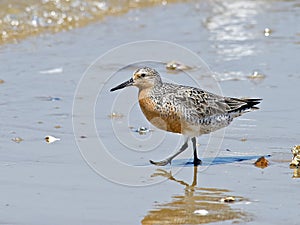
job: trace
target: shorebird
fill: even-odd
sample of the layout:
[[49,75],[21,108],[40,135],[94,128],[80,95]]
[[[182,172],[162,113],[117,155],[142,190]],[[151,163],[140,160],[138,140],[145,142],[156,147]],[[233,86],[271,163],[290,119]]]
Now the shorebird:
[[130,79],[111,89],[110,92],[130,86],[135,86],[139,89],[138,98],[140,107],[147,120],[156,127],[163,130],[184,135],[185,139],[184,143],[180,149],[174,154],[161,161],[150,161],[153,165],[163,166],[169,163],[177,156],[188,148],[188,141],[191,140],[193,147],[194,160],[193,162],[195,166],[201,164],[201,160],[197,157],[196,138],[203,134],[207,134],[227,126],[231,123],[233,119],[240,116],[244,113],[258,108],[254,106],[259,104],[262,99],[254,98],[237,98],[225,97],[208,92],[198,88],[163,82],[159,73],[154,69],[148,67],[144,67],[136,70]]

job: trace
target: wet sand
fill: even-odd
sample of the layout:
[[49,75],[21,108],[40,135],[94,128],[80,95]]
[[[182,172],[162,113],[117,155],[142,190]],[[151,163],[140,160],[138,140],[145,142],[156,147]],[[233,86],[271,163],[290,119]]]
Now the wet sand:
[[[300,38],[298,26],[299,16],[299,4],[295,1],[245,1],[235,2],[214,1],[195,3],[181,3],[142,9],[134,9],[121,16],[106,18],[102,21],[86,27],[52,35],[48,34],[29,38],[17,44],[8,44],[0,47],[1,60],[0,75],[1,109],[0,180],[0,224],[85,224],[155,224],[197,224],[210,223],[229,224],[236,222],[251,224],[298,224],[299,210],[299,170],[288,168],[292,156],[290,148],[299,143],[299,96],[297,92],[300,83],[299,56]],[[96,58],[120,44],[148,39],[167,40],[188,48],[200,55],[213,71],[224,95],[239,97],[243,96],[262,97],[263,101],[259,110],[245,115],[226,128],[224,138],[220,149],[209,149],[208,153],[218,151],[218,155],[211,166],[200,166],[197,171],[191,165],[184,165],[192,151],[180,157],[171,165],[161,168],[149,166],[146,174],[138,179],[144,184],[137,187],[116,184],[94,172],[83,159],[75,140],[84,141],[92,137],[83,132],[81,137],[74,137],[72,122],[72,109],[75,92],[81,78],[88,67]],[[110,119],[111,105],[104,107],[97,103],[94,110],[98,113],[95,118],[100,139],[110,147],[111,154],[129,165],[148,167],[148,159],[162,159],[173,151],[174,143],[178,143],[179,135],[168,134],[161,146],[144,154],[138,151],[132,151],[114,141],[114,132],[110,124],[116,119]],[[125,115],[117,120],[124,128],[120,132],[128,132],[130,126],[148,126],[139,109],[133,109],[134,116]],[[164,77],[184,84],[189,82],[182,73],[175,74],[165,71]],[[270,164],[265,170],[252,165],[258,157],[266,155]],[[208,142],[209,136],[203,136],[198,139],[200,157],[207,161],[210,157],[201,155]],[[116,71],[114,66],[103,69],[99,68],[94,72],[102,79]],[[118,84],[131,76],[124,73],[120,79],[114,77],[105,88],[109,90],[111,84]],[[131,131],[133,136],[128,142],[135,146],[137,138],[148,138],[150,134],[143,136]],[[62,139],[48,145],[44,139],[47,134]],[[255,71],[266,76],[261,79],[248,78]],[[106,97],[106,104],[116,96],[108,92],[100,97]],[[129,175],[112,167],[108,169],[125,177]],[[222,202],[221,198],[232,197],[236,199],[233,203]],[[126,93],[137,96],[137,90],[133,89]],[[23,139],[20,143],[10,140],[19,137]],[[265,28],[271,29],[270,36],[264,33]],[[207,215],[196,214],[204,210],[208,211]],[[151,184],[157,180],[166,180],[157,184]],[[162,64],[155,64],[162,71]],[[125,70],[130,72],[130,67]]]
[[[159,0],[131,1],[117,1],[113,0],[107,1],[83,0],[68,1],[62,0],[27,0],[26,2],[17,0],[3,0],[0,4],[0,44],[9,43],[17,43],[21,40],[27,37],[45,33],[54,33],[63,31],[67,31],[99,21],[108,16],[118,16],[126,13],[131,9],[149,7],[157,5],[163,5],[167,3]],[[168,3],[175,2],[170,0]]]

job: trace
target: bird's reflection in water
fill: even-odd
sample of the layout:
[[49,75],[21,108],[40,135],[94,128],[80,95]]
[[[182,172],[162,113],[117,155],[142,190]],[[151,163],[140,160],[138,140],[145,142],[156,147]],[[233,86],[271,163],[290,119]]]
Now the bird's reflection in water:
[[[148,212],[141,222],[143,225],[164,224],[203,224],[207,223],[231,220],[236,223],[251,220],[249,215],[236,207],[232,207],[234,203],[223,202],[222,199],[227,198],[230,190],[213,188],[203,188],[197,187],[197,167],[194,167],[194,172],[192,185],[182,180],[179,180],[172,176],[171,172],[160,169],[151,176],[163,176],[184,186],[184,193],[182,194],[172,196],[171,202],[162,204],[157,204],[154,209]],[[238,202],[247,201],[243,197],[230,195],[235,199],[234,202]],[[202,212],[200,214],[196,212]]]

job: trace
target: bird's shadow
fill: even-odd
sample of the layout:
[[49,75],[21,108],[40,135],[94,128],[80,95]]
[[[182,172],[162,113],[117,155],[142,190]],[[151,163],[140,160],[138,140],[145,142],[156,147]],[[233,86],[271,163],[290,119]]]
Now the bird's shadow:
[[[201,158],[202,162],[200,166],[209,166],[214,165],[227,164],[231,163],[244,161],[257,159],[263,156],[261,155],[251,155],[249,156],[227,156],[213,157]],[[190,167],[194,166],[194,164],[193,159],[175,159],[177,160],[173,160],[171,165],[174,167]],[[271,155],[264,155],[265,158],[271,157]]]

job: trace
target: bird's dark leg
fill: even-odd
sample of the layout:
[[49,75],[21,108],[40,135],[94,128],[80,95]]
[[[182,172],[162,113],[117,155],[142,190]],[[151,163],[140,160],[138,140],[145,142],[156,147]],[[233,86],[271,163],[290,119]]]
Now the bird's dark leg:
[[201,165],[202,161],[197,157],[197,152],[196,141],[196,137],[194,137],[191,139],[193,144],[194,158],[194,166],[196,166]]
[[188,142],[189,138],[186,138],[185,142],[184,143],[180,149],[173,155],[170,156],[164,160],[155,162],[155,161],[150,160],[150,163],[158,166],[164,166],[168,164],[169,162],[170,164],[173,158],[174,158],[188,148]]

